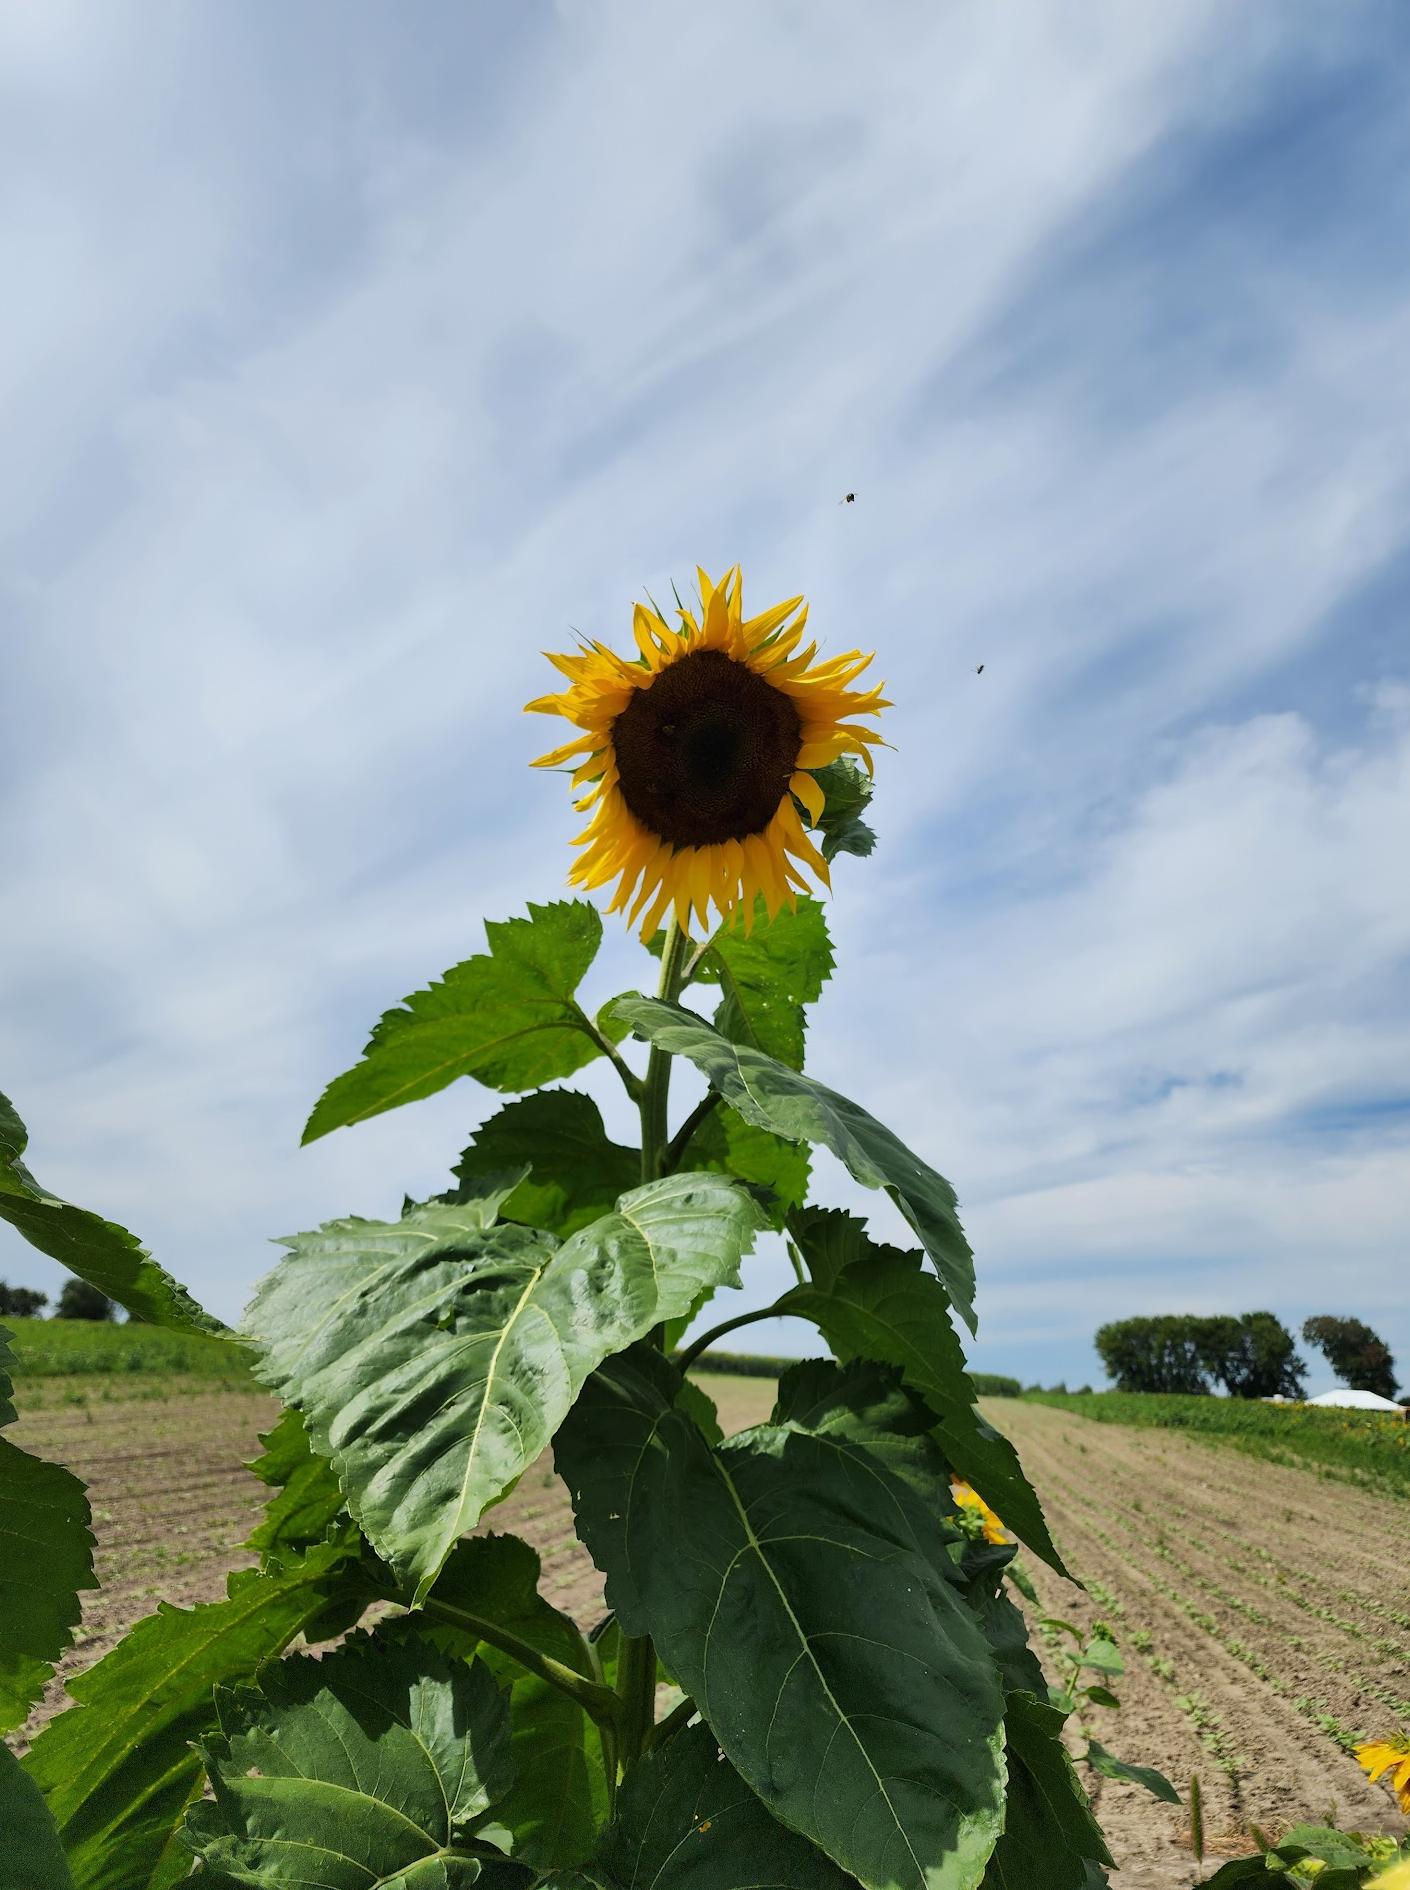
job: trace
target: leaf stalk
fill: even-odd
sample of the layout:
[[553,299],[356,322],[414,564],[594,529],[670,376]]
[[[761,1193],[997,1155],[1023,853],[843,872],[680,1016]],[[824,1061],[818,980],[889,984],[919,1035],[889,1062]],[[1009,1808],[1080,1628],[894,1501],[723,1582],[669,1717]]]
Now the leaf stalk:
[[643,1080],[626,1062],[612,1041],[587,1012],[575,1004],[574,1008],[579,1026],[616,1070],[631,1101],[640,1106],[644,1092]]
[[683,1729],[699,1711],[692,1697],[686,1697],[654,1728],[650,1744],[653,1749],[663,1743],[678,1731]]
[[432,1595],[424,1602],[423,1613],[470,1633],[514,1659],[528,1671],[573,1698],[597,1724],[615,1724],[620,1714],[620,1701],[611,1688],[587,1678],[553,1657],[544,1653],[509,1629]]
[[683,1375],[707,1349],[720,1338],[740,1327],[774,1317],[784,1316],[784,1311],[778,1302],[767,1307],[738,1314],[712,1328],[675,1355],[673,1362]]
[[679,1166],[696,1131],[724,1100],[717,1090],[711,1089],[694,1107],[666,1146],[661,1165],[663,1174],[673,1173]]

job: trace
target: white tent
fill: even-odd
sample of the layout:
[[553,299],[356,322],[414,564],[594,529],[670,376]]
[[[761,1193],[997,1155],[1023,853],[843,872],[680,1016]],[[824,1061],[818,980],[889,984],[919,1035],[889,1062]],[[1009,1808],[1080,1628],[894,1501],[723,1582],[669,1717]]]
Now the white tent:
[[1349,1408],[1392,1413],[1406,1415],[1406,1408],[1392,1400],[1368,1391],[1343,1388],[1337,1388],[1306,1401],[1313,1406]]

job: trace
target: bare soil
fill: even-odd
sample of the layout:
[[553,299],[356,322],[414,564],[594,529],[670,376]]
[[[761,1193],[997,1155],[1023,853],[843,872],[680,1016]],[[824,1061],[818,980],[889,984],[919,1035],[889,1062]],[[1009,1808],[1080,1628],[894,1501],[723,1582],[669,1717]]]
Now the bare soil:
[[[1221,1856],[1248,1850],[1250,1822],[1276,1835],[1297,1820],[1329,1814],[1347,1828],[1405,1833],[1389,1794],[1367,1782],[1347,1750],[1356,1736],[1410,1728],[1410,1506],[1180,1436],[1101,1425],[1038,1405],[997,1399],[985,1411],[1017,1444],[1064,1553],[1085,1591],[1024,1556],[1045,1610],[1084,1626],[1107,1619],[1126,1656],[1120,1710],[1091,1708],[1090,1733],[1128,1762],[1157,1766],[1183,1793],[1198,1773],[1205,1803],[1206,1863],[1201,1870],[1190,1853],[1187,1815],[1153,1800],[1139,1788],[1091,1778],[1100,1816],[1120,1865],[1119,1890],[1169,1890],[1198,1882]],[[83,1626],[27,1732],[64,1705],[63,1678],[91,1664],[160,1600],[186,1605],[222,1597],[227,1572],[252,1560],[240,1550],[267,1492],[245,1469],[277,1410],[262,1393],[183,1385],[125,1385],[115,1397],[93,1392],[91,1379],[68,1395],[54,1379],[10,1434],[28,1449],[67,1464],[89,1485],[102,1588],[84,1598]],[[543,1458],[485,1524],[524,1537],[540,1552],[545,1596],[588,1626],[603,1612],[601,1579],[576,1544],[566,1490]],[[729,1432],[766,1416],[774,1391],[769,1380],[712,1377],[704,1381]]]
[[[1053,1533],[1085,1592],[1024,1557],[1045,1609],[1085,1627],[1103,1617],[1113,1627],[1126,1659],[1120,1710],[1093,1708],[1088,1719],[1093,1736],[1125,1760],[1161,1769],[1184,1796],[1192,1774],[1201,1778],[1207,1859],[1248,1851],[1250,1823],[1276,1835],[1300,1820],[1330,1817],[1345,1829],[1406,1833],[1389,1793],[1370,1785],[1347,1750],[1358,1738],[1410,1725],[1410,1506],[1187,1438],[1099,1424],[1042,1406],[997,1399],[985,1403],[988,1416],[1013,1439],[1044,1504]],[[1139,1787],[1097,1779],[1094,1796],[1126,1890],[1158,1890],[1199,1881],[1184,1811],[1155,1802]]]

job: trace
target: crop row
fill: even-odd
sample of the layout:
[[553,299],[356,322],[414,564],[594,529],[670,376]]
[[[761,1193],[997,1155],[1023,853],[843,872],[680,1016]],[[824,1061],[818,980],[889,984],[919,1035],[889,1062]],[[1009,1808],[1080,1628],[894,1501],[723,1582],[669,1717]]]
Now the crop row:
[[1024,1399],[1105,1424],[1181,1431],[1234,1448],[1267,1461],[1317,1472],[1387,1494],[1410,1497],[1410,1420],[1390,1414],[1209,1396],[1106,1393],[1028,1393]]
[[[1084,1527],[1130,1575],[1147,1585],[1195,1626],[1230,1658],[1249,1671],[1311,1725],[1347,1749],[1369,1734],[1369,1729],[1347,1727],[1326,1701],[1296,1691],[1258,1650],[1222,1625],[1207,1609],[1200,1606],[1177,1586],[1149,1567],[1133,1562],[1128,1547],[1133,1539],[1216,1602],[1227,1606],[1233,1603],[1228,1593],[1168,1549],[1124,1526],[1116,1516],[1111,1519],[1128,1539],[1124,1544],[1092,1518],[1085,1495],[1056,1475],[1046,1478],[1048,1488],[1060,1488],[1070,1501],[1085,1507]],[[1387,1706],[1393,1713],[1405,1714],[1408,1705],[1365,1674],[1350,1674],[1343,1663],[1326,1663],[1352,1683],[1357,1693]],[[1145,1645],[1139,1649],[1148,1659],[1154,1648]],[[1152,1663],[1159,1678],[1171,1678]]]

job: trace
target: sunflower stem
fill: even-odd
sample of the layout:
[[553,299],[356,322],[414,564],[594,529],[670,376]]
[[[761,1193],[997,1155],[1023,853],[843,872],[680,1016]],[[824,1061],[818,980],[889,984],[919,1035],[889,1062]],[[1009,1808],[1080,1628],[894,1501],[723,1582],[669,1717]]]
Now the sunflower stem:
[[[668,1101],[671,1053],[653,1044],[650,1053],[640,1106],[642,1134],[642,1182],[648,1182],[660,1176],[667,1147]],[[672,915],[667,924],[657,996],[662,1001],[674,1001],[681,988],[690,939]]]
[[685,1119],[666,1147],[662,1159],[662,1172],[666,1174],[674,1172],[679,1166],[696,1131],[721,1103],[723,1099],[718,1091],[710,1089]]
[[[657,1661],[651,1637],[623,1637],[616,1688],[620,1715],[618,1750],[619,1773],[623,1776],[650,1745],[654,1729]],[[668,1142],[668,1100],[671,1053],[652,1045],[639,1100],[642,1139],[641,1176],[644,1185],[663,1174]],[[673,1001],[681,990],[689,945],[688,936],[673,916],[667,922],[657,994],[661,1000]],[[664,1347],[664,1328],[657,1326],[651,1343]]]

